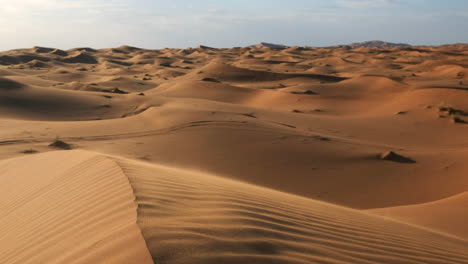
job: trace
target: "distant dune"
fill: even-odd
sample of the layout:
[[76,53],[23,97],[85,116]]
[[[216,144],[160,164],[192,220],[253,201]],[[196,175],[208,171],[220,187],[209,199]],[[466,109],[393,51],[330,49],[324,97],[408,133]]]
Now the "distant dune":
[[350,44],[348,45],[344,45],[353,48],[369,47],[374,48],[385,48],[404,47],[410,47],[411,45],[403,43],[393,43],[375,40],[373,41],[368,41],[357,43]]
[[[367,41],[356,43],[331,46],[331,48],[336,48],[343,47],[355,49],[358,48],[384,48],[407,47],[411,47],[411,45],[410,44],[402,43],[394,43],[377,40],[372,40],[374,41]],[[291,48],[290,46],[286,46],[286,45],[262,42],[255,45],[250,46],[250,48],[256,48],[260,49],[262,48],[281,49],[286,49]]]
[[201,46],[196,48],[151,50],[128,46],[107,49],[79,48],[67,50],[45,47],[0,52],[0,249],[0,263],[341,263],[441,263],[468,263],[468,225],[466,219],[468,183],[467,147],[468,119],[468,45],[461,44],[432,47],[419,47],[373,41],[354,45],[324,48],[294,47],[264,43],[255,46],[224,49]]
[[251,46],[253,48],[259,48],[259,49],[263,48],[280,49],[284,49],[289,48],[288,46],[279,44],[275,44],[271,43],[261,42],[261,43]]

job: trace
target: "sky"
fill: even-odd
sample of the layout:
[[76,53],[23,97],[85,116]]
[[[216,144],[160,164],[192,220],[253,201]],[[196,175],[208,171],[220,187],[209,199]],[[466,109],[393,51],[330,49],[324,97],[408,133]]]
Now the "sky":
[[304,46],[327,46],[373,40],[407,43],[415,45],[436,45],[454,43],[468,43],[468,0],[163,0],[0,0],[0,50],[41,46],[66,49],[77,47],[105,48],[126,45],[155,49],[168,47],[175,48],[195,47],[201,45],[216,47],[225,47],[244,46],[262,42]]

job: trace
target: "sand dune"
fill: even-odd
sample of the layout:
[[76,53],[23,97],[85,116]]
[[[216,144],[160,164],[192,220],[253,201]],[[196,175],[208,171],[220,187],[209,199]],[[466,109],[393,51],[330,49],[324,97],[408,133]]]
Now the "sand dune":
[[[266,46],[225,49],[203,48],[148,50],[127,46],[105,49],[79,48],[67,50],[39,47],[0,52],[0,189],[0,228],[5,235],[0,237],[0,263],[129,263],[128,259],[139,258],[137,263],[245,263],[467,263],[467,226],[463,212],[468,189],[467,140],[467,45],[450,45],[441,47],[331,48],[297,48],[273,49]],[[71,145],[73,151],[61,152],[50,145],[56,139]],[[411,163],[386,157],[385,153],[395,153]]]
[[13,80],[6,78],[0,78],[0,89],[3,90],[14,90],[22,88],[24,86],[20,83],[16,82]]
[[56,152],[9,160],[2,161],[0,165],[1,170],[0,233],[0,263],[152,263],[149,252],[137,224],[137,207],[134,194],[127,178],[113,161],[102,156],[86,152],[76,151],[65,154]]
[[308,74],[296,74],[276,73],[252,70],[239,68],[220,62],[214,62],[210,63],[199,70],[201,71],[195,74],[203,78],[210,77],[217,80],[221,81],[232,82],[241,82],[246,81],[250,82],[273,81],[288,79],[298,77],[303,77],[316,78],[325,81],[339,81],[343,80],[342,78],[331,76]]
[[436,201],[428,203],[378,209],[371,210],[371,212],[381,215],[398,219],[403,221],[420,225],[440,231],[449,233],[453,235],[468,239],[468,231],[465,224],[468,215],[467,211],[468,205],[468,193],[464,191],[464,193]]
[[[0,165],[2,183],[2,207],[0,250],[2,263],[151,263],[150,256],[155,263],[237,263],[241,262],[278,263],[466,263],[468,259],[465,249],[468,245],[467,241],[413,226],[349,209],[214,176],[80,151],[56,152],[3,161]],[[48,171],[37,178],[37,172]],[[26,169],[18,164],[29,164]]]
[[468,242],[415,227],[344,208],[254,186],[202,174],[195,174],[171,168],[139,164],[130,161],[117,159],[135,189],[135,193],[139,207],[139,223],[155,263],[238,263],[242,262],[263,263],[456,263],[463,263],[468,261],[466,249]]

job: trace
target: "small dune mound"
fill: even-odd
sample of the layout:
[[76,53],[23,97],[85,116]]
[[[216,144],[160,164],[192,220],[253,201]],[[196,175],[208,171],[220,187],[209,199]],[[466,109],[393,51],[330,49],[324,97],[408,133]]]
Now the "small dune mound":
[[435,77],[440,78],[447,78],[452,79],[450,78],[462,79],[466,78],[466,76],[468,72],[466,68],[459,65],[451,64],[447,64],[436,67],[430,71],[423,74],[424,75],[429,76],[433,78]]
[[115,88],[110,91],[111,93],[122,94],[127,94],[129,93],[125,91],[118,88]]
[[6,55],[1,55],[0,58],[0,65],[9,65],[16,64],[20,63],[18,59],[12,56]]
[[19,54],[14,56],[6,55],[0,56],[0,65],[14,65],[18,64],[27,63],[34,60],[45,61],[50,61],[50,59],[37,55],[25,54]]
[[168,69],[161,69],[157,71],[156,70],[155,74],[158,75],[162,78],[168,79],[170,78],[174,78],[185,75],[185,73],[179,71]]
[[207,46],[201,45],[199,46],[195,49],[202,50],[216,50],[216,48],[211,47]]
[[53,143],[49,144],[49,148],[50,147],[58,149],[66,150],[70,150],[72,149],[72,145],[65,142],[59,139],[56,139]]
[[468,217],[468,210],[464,210],[464,209],[468,203],[468,192],[462,192],[462,193],[454,195],[441,199],[424,203],[374,209],[370,210],[370,212],[380,215],[397,219],[417,225],[431,227],[431,229],[437,230],[455,235],[462,238],[468,239],[468,229],[462,224]]
[[119,49],[117,48],[112,48],[110,49],[105,49],[103,50],[107,53],[113,54],[111,53],[118,53],[127,54],[127,52]]
[[106,62],[107,66],[109,63],[112,64],[116,64],[120,66],[125,66],[127,67],[133,65],[133,63],[119,60],[108,60],[106,61],[107,63]]
[[205,58],[205,59],[209,57],[211,55],[209,54],[208,54],[207,50],[200,51],[196,50],[195,51],[188,55],[187,54],[187,58]]
[[205,77],[207,78],[203,78],[202,81],[209,82],[220,82],[220,81],[214,78],[213,78]]
[[33,48],[33,51],[36,53],[49,53],[53,51],[54,49],[55,48],[39,47],[37,46]]
[[160,57],[162,58],[158,58],[154,61],[154,65],[156,66],[163,67],[171,67],[171,64],[175,62],[175,60],[173,59],[168,58],[164,58]]
[[1,68],[0,71],[0,77],[5,76],[12,76],[16,75],[16,73],[10,70],[4,69],[5,68]]
[[294,91],[290,93],[294,94],[298,94],[311,95],[317,95],[317,93],[313,91],[309,90],[305,90],[307,91]]
[[85,52],[96,53],[97,51],[97,50],[92,48],[86,47],[81,47],[79,48],[75,48],[68,51],[71,52],[75,52],[77,51],[81,52]]
[[81,52],[80,52],[75,55],[70,56],[63,59],[62,61],[68,63],[77,63],[92,64],[96,64],[97,62],[97,60],[92,56],[88,54]]
[[325,81],[336,82],[344,80],[346,78],[343,78],[332,76],[313,74],[296,74],[278,73],[265,71],[253,70],[235,67],[235,66],[218,61],[215,61],[210,63],[201,69],[201,74],[205,77],[215,78],[221,81],[242,82],[251,82],[274,81],[300,77],[318,79]]
[[285,49],[289,48],[288,46],[280,44],[276,44],[270,43],[262,42],[252,46],[250,46],[259,49]]
[[45,68],[50,66],[46,63],[42,61],[36,60],[34,60],[29,62],[26,64],[30,67],[37,68]]
[[53,74],[68,74],[70,73],[70,69],[63,67],[56,67],[52,69],[51,69],[50,73]]
[[284,53],[296,53],[301,52],[307,50],[307,48],[299,46],[293,46],[295,47],[291,47],[284,50]]
[[39,151],[32,149],[27,149],[23,151],[20,153],[27,154],[34,154],[39,153]]
[[468,113],[463,110],[448,106],[441,106],[440,108],[439,106],[439,111],[445,113],[449,114],[450,115],[461,115],[465,116],[468,115]]
[[188,48],[190,49],[182,49],[176,52],[176,54],[180,56],[189,55],[193,53],[194,51],[195,50]]
[[117,48],[117,49],[122,51],[130,53],[131,52],[139,51],[142,49],[140,48],[127,45],[123,45]]
[[403,156],[392,151],[388,151],[390,152],[386,152],[379,155],[379,158],[382,160],[395,162],[402,163],[415,163],[415,161],[413,159]]
[[132,56],[132,60],[154,60],[154,54],[148,53],[141,53],[137,55],[133,57]]
[[334,89],[329,89],[325,91],[328,93],[335,93],[341,96],[358,97],[381,97],[384,95],[396,94],[397,93],[408,90],[408,85],[390,78],[390,77],[378,75],[363,75],[361,76],[357,76],[341,82],[339,86],[334,87]]
[[66,56],[68,56],[68,53],[66,51],[58,49],[55,49],[49,53],[52,54],[65,57]]
[[51,60],[48,58],[37,55],[21,54],[22,55],[18,55],[17,57],[21,63],[25,63],[36,60],[39,61],[46,62]]
[[468,122],[463,119],[462,117],[464,116],[468,116],[468,114],[466,111],[452,107],[448,106],[441,106],[439,107],[440,117],[450,117],[451,119],[454,123],[463,124],[467,124]]
[[9,79],[0,77],[0,91],[9,90],[14,90],[19,89],[23,87],[24,87],[23,84],[20,83]]
[[467,124],[468,122],[464,120],[458,116],[452,116],[452,121],[457,124]]

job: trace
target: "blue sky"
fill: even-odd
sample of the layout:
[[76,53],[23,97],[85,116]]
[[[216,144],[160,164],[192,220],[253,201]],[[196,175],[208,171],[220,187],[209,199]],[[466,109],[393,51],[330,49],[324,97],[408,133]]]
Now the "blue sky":
[[97,48],[114,47],[124,44],[147,48],[175,47],[179,48],[194,47],[200,44],[217,47],[226,47],[250,45],[261,41],[294,45],[324,46],[379,39],[387,41],[431,45],[451,43],[468,42],[468,0],[462,0],[228,0],[65,0],[0,0],[0,50],[38,46],[47,46],[65,48],[88,46]]

